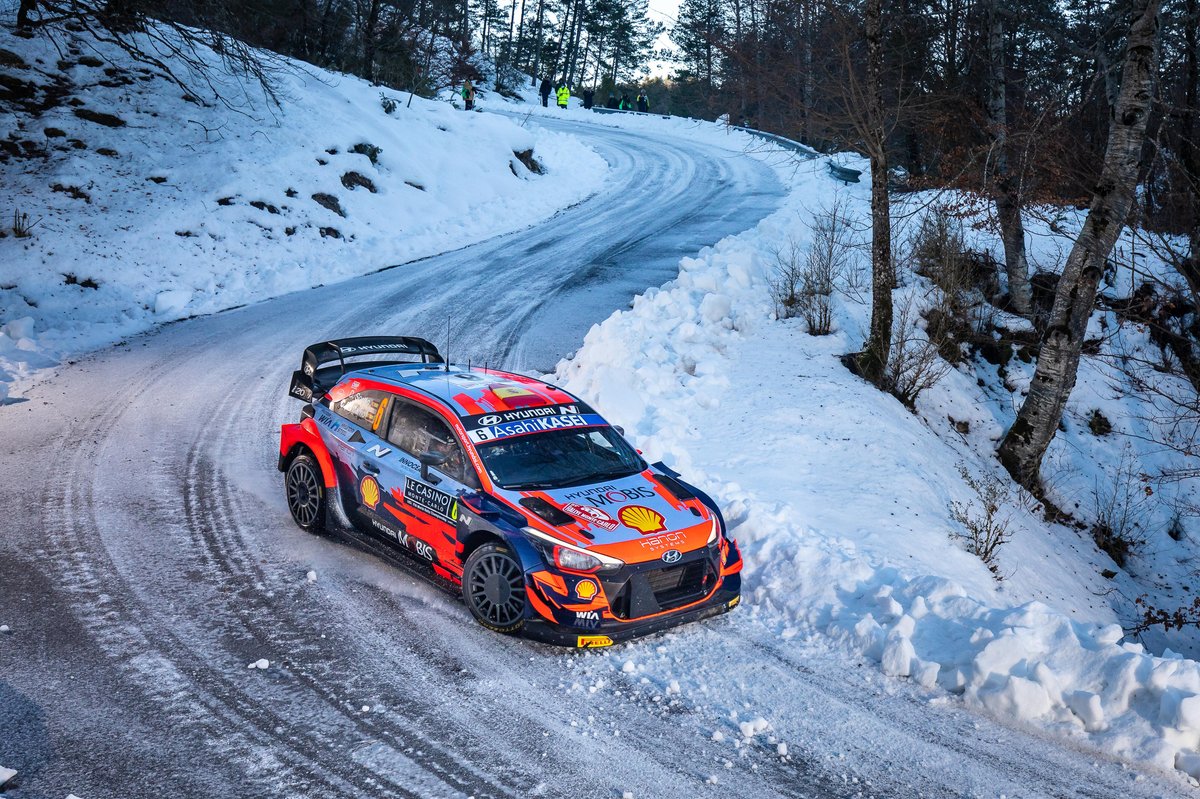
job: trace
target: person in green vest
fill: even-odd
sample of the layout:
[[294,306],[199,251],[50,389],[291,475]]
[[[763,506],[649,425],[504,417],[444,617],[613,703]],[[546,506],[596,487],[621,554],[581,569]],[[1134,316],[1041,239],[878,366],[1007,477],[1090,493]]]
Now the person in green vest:
[[619,106],[620,110],[633,110],[633,104],[629,97],[627,93],[624,93],[621,98]]
[[474,109],[475,101],[475,90],[472,83],[469,79],[465,79],[462,89],[460,93],[465,103],[465,110],[469,111]]
[[556,93],[557,103],[560,109],[567,109],[570,96],[570,92],[565,83],[560,85]]

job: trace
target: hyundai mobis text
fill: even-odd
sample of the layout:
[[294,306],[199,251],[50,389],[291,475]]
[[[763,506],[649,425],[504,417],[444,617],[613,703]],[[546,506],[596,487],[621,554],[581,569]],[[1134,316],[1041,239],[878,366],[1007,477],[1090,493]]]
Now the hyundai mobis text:
[[460,591],[473,617],[489,630],[578,647],[600,646],[729,610],[739,603],[742,559],[713,500],[661,464],[649,465],[595,409],[558,387],[517,374],[447,364],[429,341],[408,337],[358,337],[318,343],[306,348],[289,393],[306,403],[298,422],[281,426],[280,458],[289,509],[298,526],[317,533],[339,517],[399,548]]

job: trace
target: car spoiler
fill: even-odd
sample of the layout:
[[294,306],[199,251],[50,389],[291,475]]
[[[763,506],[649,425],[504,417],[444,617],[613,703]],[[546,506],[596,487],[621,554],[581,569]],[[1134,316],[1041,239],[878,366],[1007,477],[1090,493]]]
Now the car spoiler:
[[[309,402],[324,395],[344,374],[355,366],[367,363],[377,366],[413,362],[409,360],[363,361],[364,356],[391,355],[420,356],[421,363],[443,363],[444,359],[432,343],[417,337],[355,337],[327,341],[310,345],[303,352],[301,369],[293,373],[288,395]],[[324,366],[337,361],[337,366]]]

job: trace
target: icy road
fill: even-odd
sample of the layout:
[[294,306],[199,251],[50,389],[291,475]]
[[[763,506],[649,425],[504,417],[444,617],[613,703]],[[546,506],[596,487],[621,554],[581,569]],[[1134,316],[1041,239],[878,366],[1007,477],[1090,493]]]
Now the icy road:
[[577,131],[611,162],[611,179],[601,193],[536,228],[351,281],[171,326],[65,368],[19,403],[0,408],[0,625],[0,740],[0,766],[18,769],[21,783],[5,797],[489,797],[899,797],[1153,797],[1179,793],[1179,779],[1137,772],[1027,732],[1007,728],[890,679],[821,642],[783,646],[738,613],[602,653],[575,653],[497,636],[476,626],[458,600],[401,570],[359,537],[314,538],[295,529],[285,508],[275,453],[278,425],[300,411],[284,391],[304,345],[326,338],[367,333],[416,334],[444,346],[448,324],[453,358],[544,371],[577,347],[587,329],[645,288],[673,278],[679,258],[751,225],[774,208],[781,193],[773,172],[756,160],[680,139],[558,121],[542,123]]

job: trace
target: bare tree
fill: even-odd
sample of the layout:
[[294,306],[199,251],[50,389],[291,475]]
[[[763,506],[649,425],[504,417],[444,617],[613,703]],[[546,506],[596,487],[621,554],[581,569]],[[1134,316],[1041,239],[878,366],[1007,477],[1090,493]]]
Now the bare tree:
[[893,318],[892,291],[895,285],[895,273],[891,249],[890,199],[888,193],[888,172],[887,131],[882,73],[883,55],[882,0],[867,0],[865,12],[865,35],[867,47],[866,86],[866,129],[864,138],[871,164],[871,207],[872,229],[871,255],[872,269],[872,310],[869,336],[863,351],[858,358],[859,369],[863,376],[879,385],[883,383],[890,351]]
[[1109,136],[1102,171],[1093,191],[1088,215],[1065,264],[1042,341],[1035,374],[1028,395],[999,448],[1000,461],[1019,483],[1034,492],[1039,490],[1041,462],[1059,424],[1067,400],[1075,384],[1085,334],[1107,258],[1130,210],[1152,97],[1153,83],[1157,66],[1160,9],[1159,0],[1134,0],[1122,69],[1121,87],[1111,112]]
[[1013,310],[1024,316],[1029,316],[1031,311],[1031,291],[1025,247],[1025,233],[1022,220],[1019,181],[1011,172],[1009,162],[1008,121],[1007,117],[1004,33],[1004,12],[1000,0],[989,0],[987,9],[988,19],[987,37],[988,69],[986,76],[986,109],[992,142],[992,167],[991,184],[1005,255],[1005,264]]

